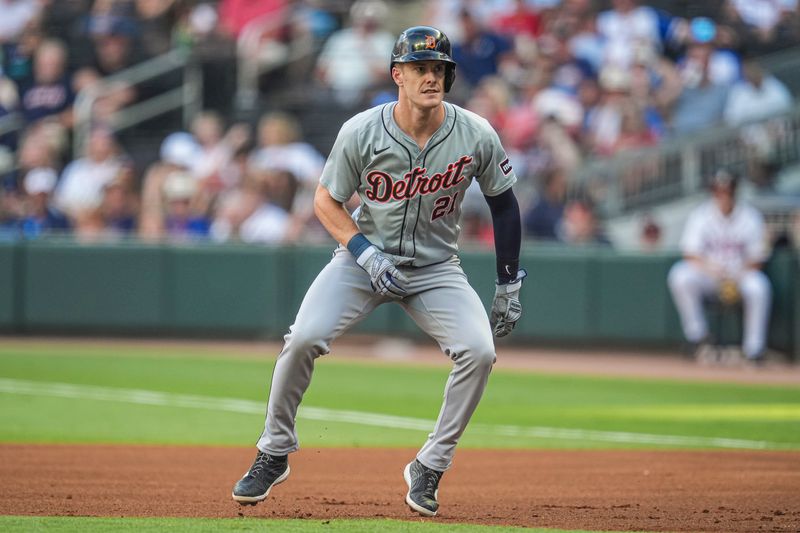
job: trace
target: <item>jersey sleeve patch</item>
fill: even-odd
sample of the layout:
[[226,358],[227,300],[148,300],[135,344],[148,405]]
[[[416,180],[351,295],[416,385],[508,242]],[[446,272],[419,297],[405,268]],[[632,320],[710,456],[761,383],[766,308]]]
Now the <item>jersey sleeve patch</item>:
[[503,174],[503,175],[508,176],[508,174],[512,172],[512,166],[508,157],[506,157],[503,161],[499,163],[499,167]]

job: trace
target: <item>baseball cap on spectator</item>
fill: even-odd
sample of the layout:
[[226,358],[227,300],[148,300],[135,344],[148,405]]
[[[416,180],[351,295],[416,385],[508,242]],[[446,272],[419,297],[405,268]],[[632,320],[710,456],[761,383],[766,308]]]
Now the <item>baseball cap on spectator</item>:
[[180,171],[174,171],[167,175],[163,185],[163,194],[167,201],[171,201],[190,200],[197,190],[197,185],[195,179],[188,173]]
[[723,167],[717,170],[712,176],[710,182],[710,186],[712,190],[723,189],[728,189],[735,193],[738,184],[739,178],[738,174],[730,169]]
[[599,77],[600,86],[607,92],[625,92],[629,90],[630,86],[630,73],[625,69],[615,65],[606,65],[601,71]]
[[706,17],[696,17],[690,21],[690,34],[693,42],[703,44],[713,41],[716,35],[716,25],[712,20]]
[[200,153],[200,147],[191,134],[184,132],[177,132],[169,135],[165,138],[160,147],[160,158],[167,163],[186,168],[191,168],[195,163]]
[[94,37],[113,37],[117,36],[126,37],[133,37],[136,33],[136,24],[131,20],[123,17],[115,16],[95,16],[90,18],[89,23],[89,33]]
[[57,174],[53,169],[41,167],[30,170],[25,177],[23,182],[26,193],[31,196],[42,193],[49,194],[54,190],[57,180]]
[[573,97],[565,92],[558,89],[548,88],[538,93],[533,99],[532,104],[534,110],[541,119],[550,118],[554,119],[567,128],[571,128],[579,126],[583,118],[583,109],[581,104]]
[[385,19],[389,13],[389,7],[381,0],[357,0],[351,7],[350,12],[350,16],[353,21],[375,21],[379,22],[385,20]]

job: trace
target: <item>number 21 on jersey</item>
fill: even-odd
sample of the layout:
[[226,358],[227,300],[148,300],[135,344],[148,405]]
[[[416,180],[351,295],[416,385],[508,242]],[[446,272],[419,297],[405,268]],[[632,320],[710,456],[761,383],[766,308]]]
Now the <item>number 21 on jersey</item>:
[[448,215],[454,212],[456,205],[456,201],[460,192],[461,191],[457,191],[452,195],[447,195],[437,198],[434,203],[434,207],[431,216],[431,222],[432,222],[446,215]]

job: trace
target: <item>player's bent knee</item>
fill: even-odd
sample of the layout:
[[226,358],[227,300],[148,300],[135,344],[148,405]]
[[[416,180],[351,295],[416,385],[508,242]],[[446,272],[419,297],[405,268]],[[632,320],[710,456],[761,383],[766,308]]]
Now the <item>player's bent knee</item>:
[[668,274],[668,286],[673,290],[685,287],[692,283],[693,273],[691,265],[685,261],[681,261],[672,266]]
[[322,336],[312,330],[301,328],[293,328],[290,333],[285,336],[286,347],[290,348],[289,352],[300,354],[310,354],[316,357],[329,353],[328,344]]
[[493,345],[489,344],[488,346],[478,345],[472,347],[469,351],[471,362],[476,368],[487,371],[490,371],[496,359],[496,354]]
[[746,299],[753,298],[761,299],[770,297],[771,288],[768,277],[762,271],[754,271],[748,273],[742,280],[740,284],[740,289],[743,295]]

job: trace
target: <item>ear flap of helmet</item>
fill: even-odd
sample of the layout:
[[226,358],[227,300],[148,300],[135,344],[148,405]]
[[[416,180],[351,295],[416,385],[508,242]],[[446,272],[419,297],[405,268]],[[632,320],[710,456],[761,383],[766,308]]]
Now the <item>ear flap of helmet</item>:
[[446,69],[444,83],[444,89],[446,93],[449,92],[455,80],[456,74],[456,66],[453,62],[453,64],[447,64]]

